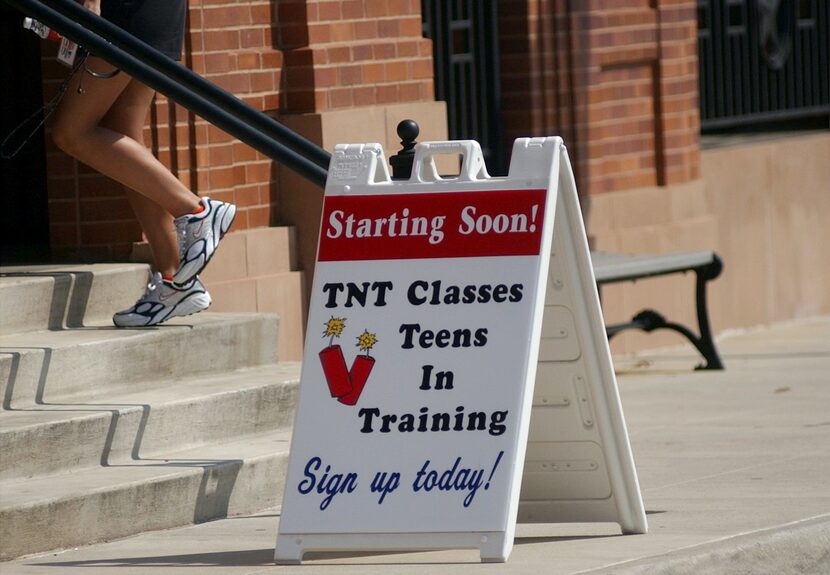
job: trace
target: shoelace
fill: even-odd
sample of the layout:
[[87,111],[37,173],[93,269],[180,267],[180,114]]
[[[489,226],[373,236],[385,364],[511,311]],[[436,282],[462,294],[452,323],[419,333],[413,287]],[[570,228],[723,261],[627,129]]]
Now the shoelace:
[[187,217],[183,217],[174,219],[175,231],[177,238],[179,252],[179,256],[182,257],[186,248],[187,232]]

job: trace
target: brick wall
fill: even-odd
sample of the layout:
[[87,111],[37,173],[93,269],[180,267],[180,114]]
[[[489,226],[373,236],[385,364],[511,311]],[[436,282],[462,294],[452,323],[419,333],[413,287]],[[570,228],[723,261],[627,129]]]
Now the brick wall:
[[[186,41],[185,63],[192,70],[261,111],[272,112],[278,110],[283,60],[283,54],[275,47],[272,3],[267,0],[240,1],[226,0],[190,1],[189,30]],[[187,174],[178,173],[185,183],[196,193],[235,203],[239,209],[234,228],[238,230],[266,226],[275,222],[277,214],[275,179],[270,159],[182,108],[176,106],[177,133],[181,133],[182,140],[177,146],[182,167],[187,167]]]
[[286,111],[293,113],[313,112],[416,101],[431,101],[434,92],[431,43],[421,37],[421,0],[357,0],[343,1],[285,0],[277,2],[278,41],[286,56],[284,104]]
[[[183,64],[260,110],[273,115],[294,114],[433,100],[432,44],[421,37],[420,0],[190,0]],[[145,133],[146,144],[195,193],[236,203],[239,208],[235,231],[280,223],[278,169],[271,160],[159,95],[151,108]],[[141,231],[132,214],[121,186],[66,156],[49,143],[47,158],[51,242],[54,256],[88,260],[127,259],[134,243],[141,240]],[[66,70],[54,62],[55,47],[44,44],[44,84],[47,100],[53,94]]]
[[692,0],[592,0],[576,3],[559,0],[505,0],[500,4],[503,82],[503,103],[506,133],[509,141],[518,136],[560,134],[570,147],[581,193],[588,194],[689,181],[699,177],[699,118],[697,95],[696,3]]
[[[504,124],[508,142],[519,136],[561,134],[569,146],[582,195],[691,181],[699,175],[695,0],[502,0],[499,4]],[[316,114],[434,100],[431,43],[421,37],[421,0],[191,0],[184,63],[257,108],[275,116]],[[280,223],[279,173],[270,160],[160,96],[151,109],[146,135],[147,144],[196,193],[236,202],[240,208],[237,230]],[[119,186],[66,157],[49,145],[48,160],[51,236],[56,253],[94,259],[125,258],[141,234]],[[51,58],[54,47],[44,49],[47,99],[64,72]]]

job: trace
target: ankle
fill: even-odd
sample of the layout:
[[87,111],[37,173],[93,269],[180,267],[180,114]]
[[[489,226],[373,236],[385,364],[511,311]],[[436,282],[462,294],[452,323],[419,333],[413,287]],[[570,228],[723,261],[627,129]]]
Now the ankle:
[[196,198],[198,203],[194,204],[196,205],[188,203],[187,207],[186,207],[184,212],[181,212],[178,216],[174,215],[174,220],[181,220],[182,218],[186,218],[193,215],[201,213],[205,210],[205,206],[201,198]]

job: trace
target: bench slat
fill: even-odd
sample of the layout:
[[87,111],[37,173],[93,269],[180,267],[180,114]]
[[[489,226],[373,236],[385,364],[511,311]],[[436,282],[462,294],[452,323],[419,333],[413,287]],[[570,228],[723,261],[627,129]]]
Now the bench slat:
[[592,265],[597,283],[609,283],[630,280],[645,277],[668,274],[691,270],[698,267],[709,265],[714,261],[715,255],[712,251],[701,251],[651,255],[634,255],[596,251],[591,253]]

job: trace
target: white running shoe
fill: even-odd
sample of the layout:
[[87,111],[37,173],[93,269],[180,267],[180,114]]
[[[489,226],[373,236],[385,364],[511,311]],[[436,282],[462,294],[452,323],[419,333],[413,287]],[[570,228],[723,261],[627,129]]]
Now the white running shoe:
[[194,278],[187,287],[179,289],[163,279],[160,273],[156,272],[152,276],[144,295],[129,309],[117,312],[113,317],[113,322],[116,326],[121,327],[154,326],[174,317],[190,315],[207,309],[211,303],[211,298],[204,286],[198,278]]
[[221,239],[231,226],[236,214],[236,206],[232,204],[210,199],[206,197],[199,200],[204,209],[197,214],[191,214],[179,217],[175,219],[176,230],[179,241],[180,259],[179,267],[173,277],[173,284],[181,289],[203,270],[212,257]]

